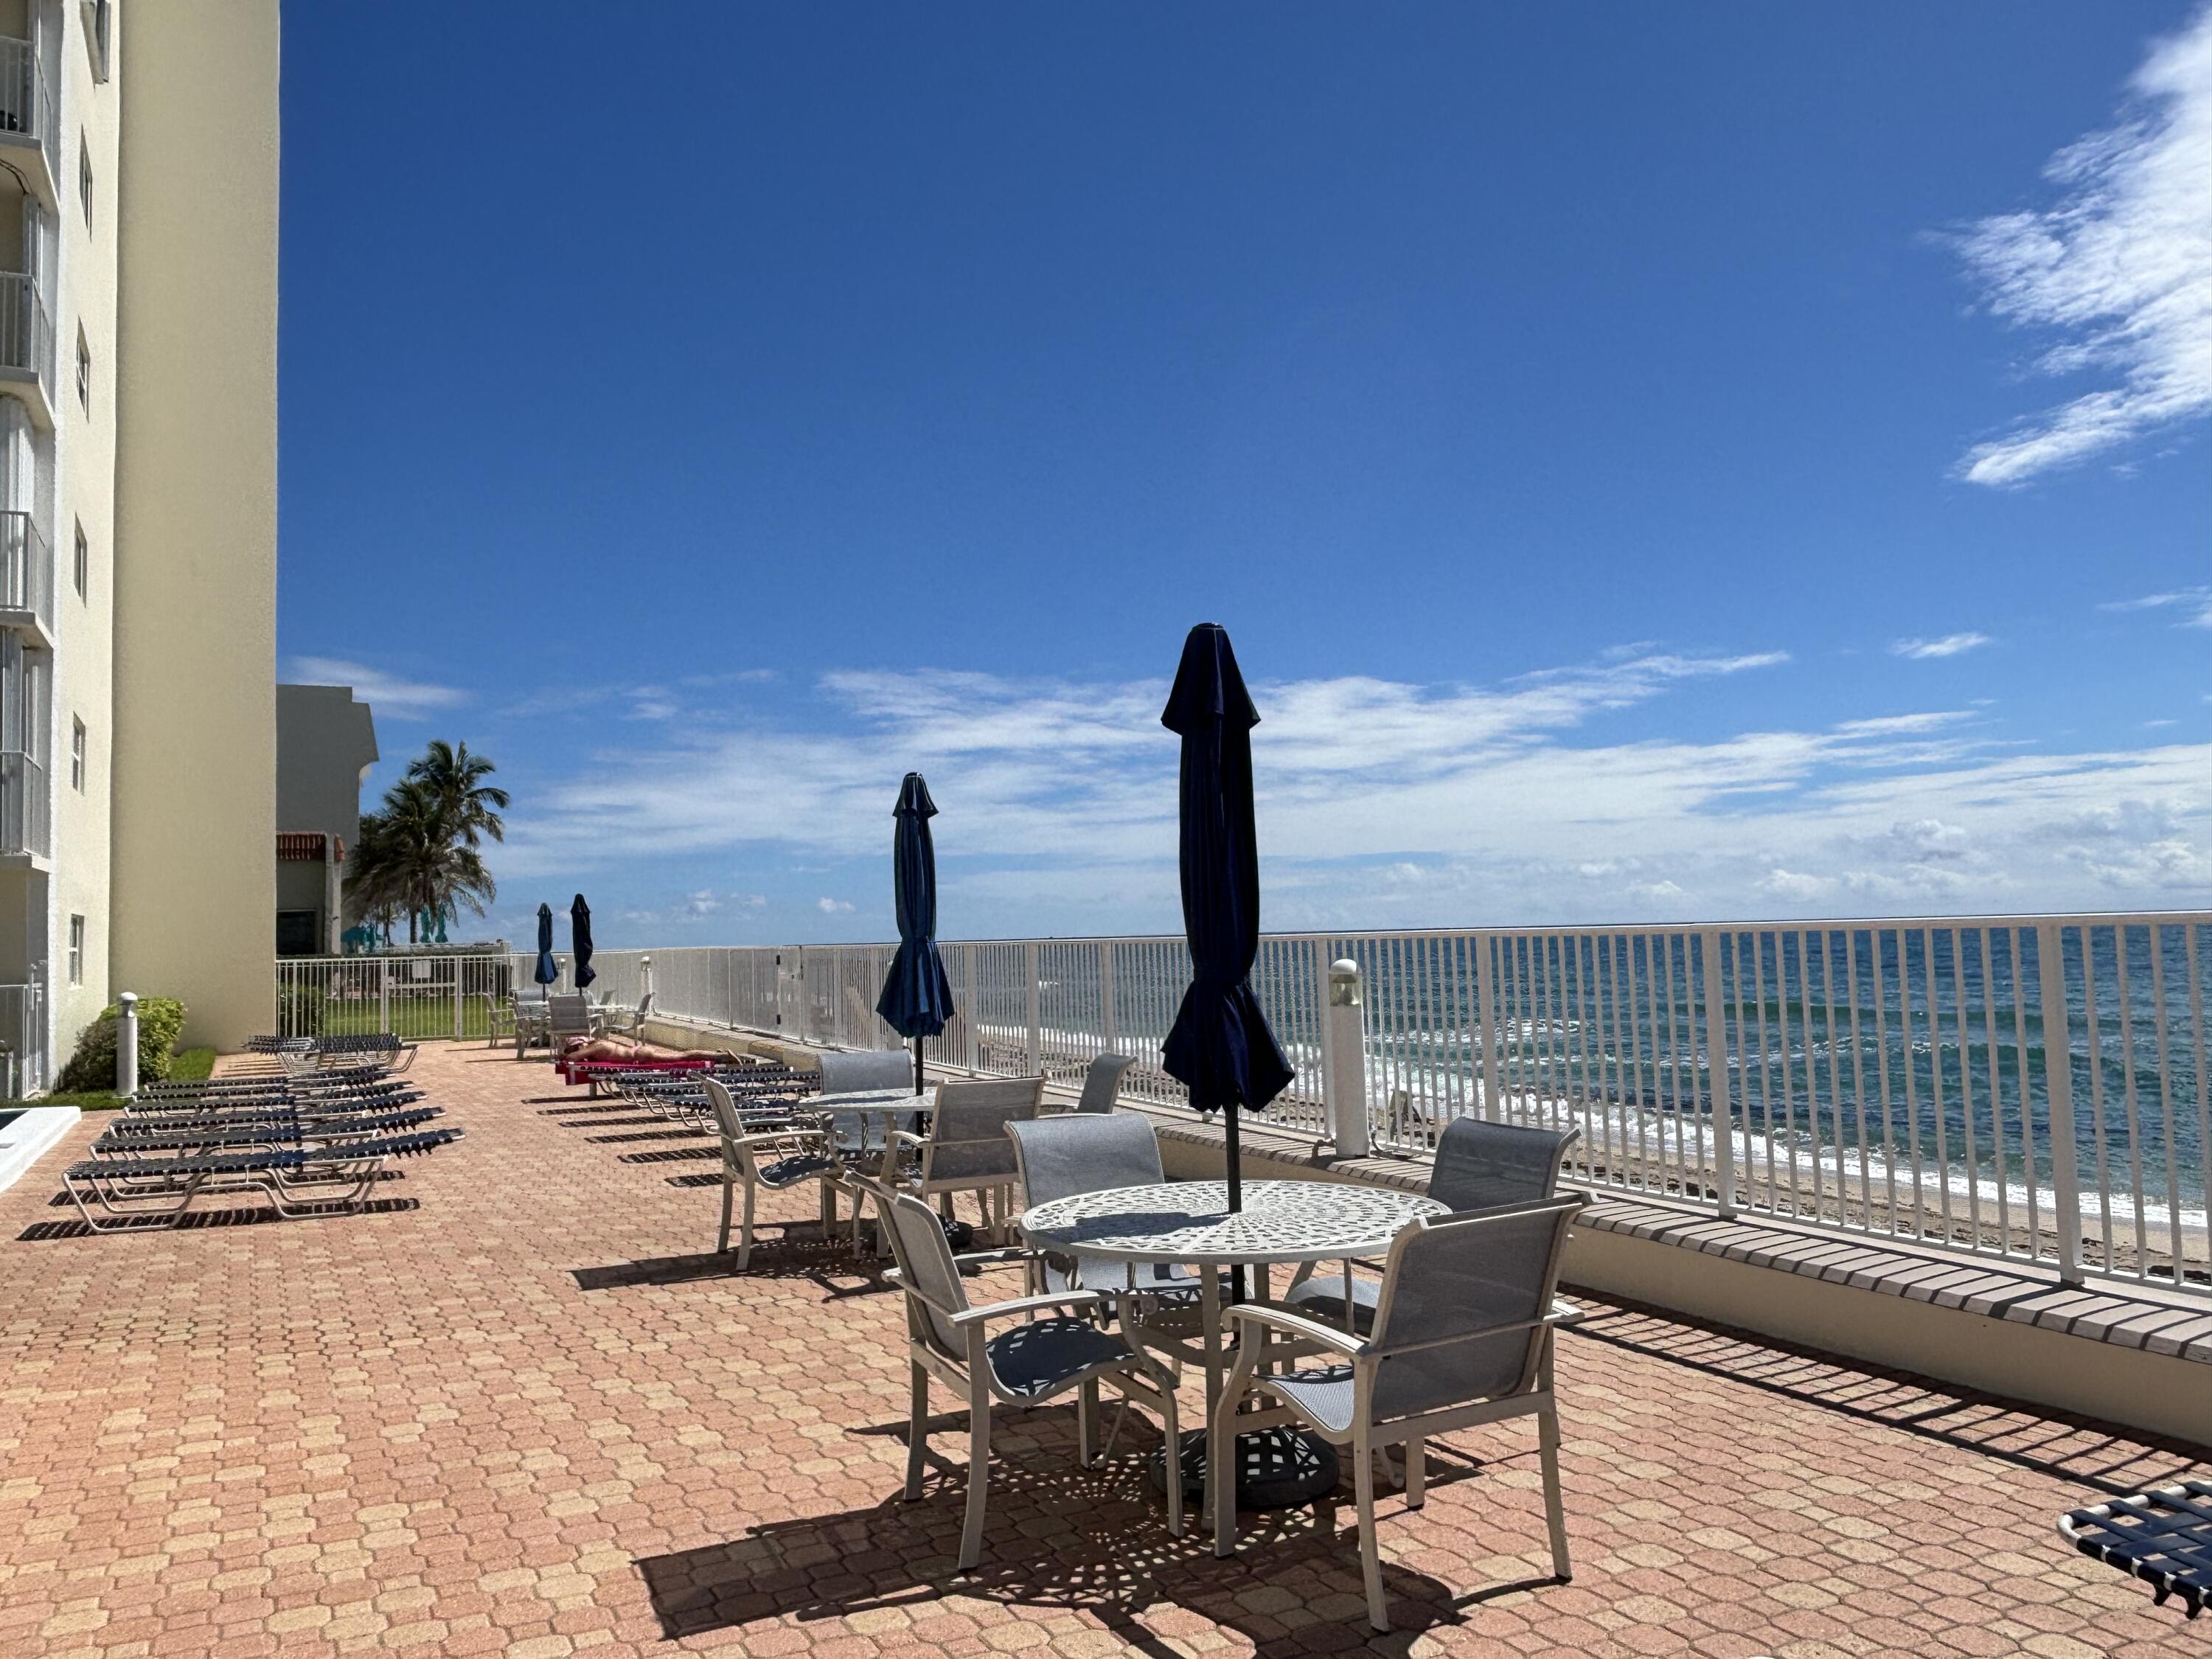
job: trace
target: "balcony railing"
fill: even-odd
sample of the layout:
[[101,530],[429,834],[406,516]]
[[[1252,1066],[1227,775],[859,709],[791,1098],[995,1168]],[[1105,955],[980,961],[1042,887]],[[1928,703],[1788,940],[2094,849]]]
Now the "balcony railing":
[[51,400],[53,385],[55,339],[51,315],[33,277],[21,273],[0,273],[0,368],[34,374]]
[[[1992,1258],[2212,1293],[2212,913],[1265,936],[1252,981],[1298,1078],[1257,1117],[1309,1135],[1327,1135],[1334,1112],[1365,1110],[1376,1145],[1420,1155],[1455,1116],[1473,1115],[1579,1129],[1571,1176],[1577,1184]],[[1099,1051],[1132,1055],[1125,1095],[1168,1104],[1186,1098],[1159,1059],[1191,970],[1178,938],[946,943],[942,948],[958,1013],[927,1049],[938,1064],[988,1073],[1071,1074]],[[887,945],[652,951],[656,1012],[838,1046],[897,1047],[872,1010],[895,947]],[[1328,1100],[1328,964],[1347,957],[1363,969],[1363,1091],[1354,1102]],[[638,952],[599,952],[596,992],[635,1003],[643,974]]]
[[53,562],[51,546],[28,511],[0,511],[0,611],[32,613],[51,635],[53,627]]
[[46,855],[51,852],[49,781],[46,767],[21,752],[0,751],[0,854]]
[[0,37],[0,134],[21,135],[37,139],[44,154],[50,178],[59,178],[54,103],[45,70],[34,45],[21,40]]

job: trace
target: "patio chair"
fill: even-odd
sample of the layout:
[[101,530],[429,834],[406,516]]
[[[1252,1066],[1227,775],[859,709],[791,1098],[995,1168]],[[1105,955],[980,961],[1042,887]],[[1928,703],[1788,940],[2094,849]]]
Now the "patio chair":
[[[1462,1116],[1449,1124],[1437,1144],[1427,1194],[1455,1213],[1474,1212],[1554,1196],[1565,1157],[1581,1133],[1575,1127],[1554,1131]],[[1349,1262],[1342,1273],[1317,1277],[1314,1263],[1301,1266],[1283,1298],[1286,1304],[1354,1332],[1370,1331],[1380,1297],[1381,1279],[1352,1274]],[[1374,1272],[1378,1264],[1358,1263]]]
[[[964,1081],[944,1084],[938,1089],[928,1135],[896,1130],[889,1135],[878,1178],[888,1189],[940,1200],[948,1214],[954,1194],[975,1192],[987,1228],[995,1239],[1003,1232],[1007,1199],[1018,1178],[1014,1148],[1006,1131],[1010,1124],[1038,1117],[1045,1079],[1037,1076],[1024,1079]],[[994,1221],[993,1195],[998,1196]]]
[[459,1129],[436,1129],[314,1148],[197,1153],[183,1157],[91,1158],[74,1164],[64,1171],[63,1183],[89,1230],[97,1232],[173,1227],[203,1195],[257,1193],[280,1215],[289,1218],[361,1206],[393,1158],[423,1154],[462,1137]]
[[[820,1056],[820,1092],[829,1094],[875,1091],[910,1092],[913,1084],[913,1061],[910,1051],[893,1050],[826,1052]],[[821,1115],[841,1156],[849,1161],[860,1161],[876,1150],[870,1142],[868,1119],[864,1115],[830,1112]]]
[[[1006,1123],[1024,1209],[1065,1197],[1117,1188],[1158,1184],[1165,1181],[1157,1134],[1148,1121],[1135,1114],[1115,1113],[1102,1117],[1091,1114],[1071,1114]],[[1140,1299],[1161,1292],[1186,1299],[1197,1292],[1200,1282],[1185,1270],[1166,1264],[1148,1264],[1140,1267],[1077,1250],[1072,1257],[1042,1252],[1033,1259],[1032,1285],[1040,1291],[1080,1288],[1099,1291],[1109,1313],[1119,1299],[1136,1292]]]
[[736,1269],[741,1272],[748,1264],[752,1246],[757,1200],[761,1189],[781,1193],[814,1181],[822,1182],[824,1230],[835,1226],[835,1189],[829,1178],[842,1168],[825,1135],[817,1130],[786,1124],[748,1123],[726,1085],[710,1077],[702,1081],[721,1139],[723,1202],[717,1254],[728,1252],[735,1194],[740,1187],[744,1194]]
[[[1039,1405],[1075,1389],[1078,1393],[1078,1460],[1087,1468],[1096,1461],[1099,1386],[1103,1382],[1158,1413],[1168,1446],[1179,1444],[1177,1408],[1172,1378],[1161,1365],[1086,1319],[1048,1310],[1096,1307],[1097,1292],[1070,1289],[971,1307],[959,1269],[963,1261],[995,1257],[955,1258],[939,1218],[926,1203],[908,1194],[887,1193],[879,1199],[883,1224],[897,1262],[893,1278],[905,1293],[910,1366],[910,1413],[904,1498],[910,1502],[921,1498],[930,1379],[934,1378],[966,1401],[969,1419],[969,1455],[959,1568],[965,1571],[979,1564],[988,1491],[993,1401],[1019,1407]],[[1170,1480],[1167,1496],[1169,1531],[1180,1537],[1183,1524],[1181,1482]],[[1021,1320],[994,1335],[986,1334],[990,1323]]]
[[552,996],[547,1000],[550,1041],[556,1054],[566,1039],[580,1036],[587,1038],[598,1035],[598,1022],[587,996],[579,992]]
[[1097,1055],[1087,1067],[1083,1089],[1073,1111],[1079,1114],[1108,1114],[1115,1109],[1121,1077],[1133,1062],[1133,1056],[1106,1053]]
[[[1365,1339],[1321,1323],[1282,1304],[1246,1304],[1224,1310],[1241,1334],[1237,1362],[1212,1413],[1207,1472],[1218,1557],[1236,1549],[1231,1444],[1236,1433],[1300,1421],[1334,1445],[1351,1447],[1369,1621],[1377,1632],[1389,1629],[1376,1533],[1373,1451],[1397,1443],[1407,1446],[1406,1503],[1413,1510],[1424,1504],[1425,1442],[1431,1436],[1523,1415],[1537,1416],[1541,1474],[1554,1572],[1561,1583],[1571,1577],[1559,1472],[1559,1431],[1553,1383],[1553,1328],[1580,1316],[1553,1298],[1570,1222],[1585,1201],[1577,1194],[1470,1214],[1419,1219],[1398,1233],[1389,1251],[1372,1336]],[[1333,1363],[1261,1375],[1257,1367],[1316,1353]],[[1238,1414],[1254,1395],[1274,1403]]]

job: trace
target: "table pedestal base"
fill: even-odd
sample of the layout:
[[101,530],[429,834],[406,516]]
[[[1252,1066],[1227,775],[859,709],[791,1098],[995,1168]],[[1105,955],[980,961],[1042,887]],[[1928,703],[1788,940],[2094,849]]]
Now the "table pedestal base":
[[[1335,1487],[1340,1472],[1336,1449],[1322,1438],[1300,1430],[1276,1427],[1239,1434],[1236,1438],[1236,1507],[1241,1510],[1255,1511],[1292,1508],[1310,1504]],[[1179,1461],[1186,1504],[1202,1504],[1205,1500],[1207,1435],[1205,1430],[1192,1430],[1182,1434]],[[1166,1492],[1166,1459],[1164,1449],[1150,1458],[1150,1478],[1156,1491]]]

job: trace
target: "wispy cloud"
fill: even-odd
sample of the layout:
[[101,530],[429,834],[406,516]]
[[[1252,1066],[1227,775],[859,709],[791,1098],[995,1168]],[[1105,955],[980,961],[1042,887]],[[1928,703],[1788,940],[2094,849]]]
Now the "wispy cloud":
[[361,700],[370,703],[374,715],[405,720],[425,719],[440,711],[461,707],[471,701],[471,694],[459,688],[406,679],[358,662],[317,656],[295,656],[289,659],[289,671],[295,683],[350,685]]
[[1904,638],[1893,641],[1889,648],[1893,655],[1915,660],[1937,659],[1955,656],[1992,643],[1991,636],[1975,631],[1962,631],[1933,638]]
[[817,900],[817,907],[823,915],[828,915],[854,912],[854,907],[851,902],[824,896]]
[[2051,206],[1985,217],[1954,240],[1991,313],[2015,326],[2048,331],[2050,342],[2030,366],[2051,377],[2098,372],[2109,382],[2024,420],[2012,430],[1972,447],[1959,462],[1956,474],[1978,484],[2003,487],[2116,448],[2145,434],[2212,410],[2212,8],[2204,9],[2180,33],[2156,45],[2134,77],[2116,122],[2058,152],[2044,171],[2059,194]]
[[2125,612],[2175,609],[2185,613],[2179,626],[2212,629],[2212,586],[2200,586],[2178,591],[2156,593],[2130,599],[2109,602],[2099,607],[2107,611]]

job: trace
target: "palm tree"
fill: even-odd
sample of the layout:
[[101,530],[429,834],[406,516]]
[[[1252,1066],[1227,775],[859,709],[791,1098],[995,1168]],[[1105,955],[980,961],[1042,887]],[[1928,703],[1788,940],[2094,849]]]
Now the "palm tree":
[[435,741],[386,793],[380,810],[366,817],[344,886],[349,907],[359,918],[389,930],[402,912],[407,916],[410,944],[416,942],[418,920],[425,912],[456,914],[464,905],[481,917],[496,895],[495,884],[477,849],[482,834],[502,840],[504,828],[495,811],[510,804],[507,792],[482,783],[494,765],[465,748]]
[[452,834],[471,849],[478,848],[483,836],[503,842],[503,822],[499,814],[510,805],[508,792],[483,781],[496,768],[487,757],[471,754],[465,741],[455,745],[441,739],[430,741],[423,755],[410,762],[404,776],[429,788]]

